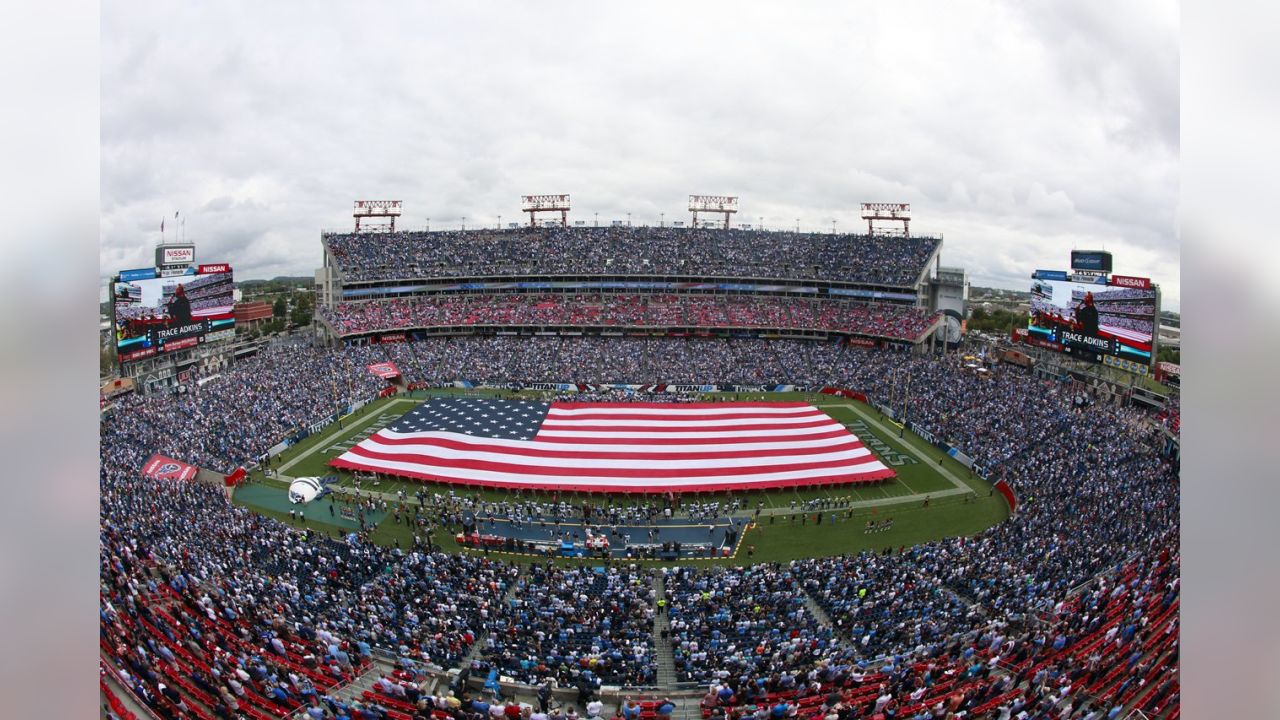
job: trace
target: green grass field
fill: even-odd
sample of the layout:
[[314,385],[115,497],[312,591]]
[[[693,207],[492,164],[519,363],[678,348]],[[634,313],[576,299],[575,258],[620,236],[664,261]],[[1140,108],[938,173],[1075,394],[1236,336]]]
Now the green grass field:
[[[752,511],[762,501],[765,508],[758,524],[743,536],[736,559],[685,561],[681,564],[767,562],[897,547],[947,537],[974,534],[1007,518],[1008,508],[985,480],[972,476],[968,469],[909,431],[904,432],[867,405],[846,399],[799,393],[770,394],[768,400],[802,400],[814,403],[856,433],[899,477],[875,486],[766,491],[735,494]],[[328,462],[369,435],[390,424],[428,396],[420,391],[416,396],[381,399],[284,451],[271,465],[286,478],[333,474]],[[250,478],[259,485],[238,489],[234,502],[290,523],[289,506],[285,494],[288,480],[265,479],[259,470]],[[403,488],[412,503],[417,489],[497,500],[512,496],[505,490],[458,487],[445,484],[384,480],[375,486],[365,483],[360,489],[393,495]],[[332,517],[324,499],[306,507],[307,527],[326,533],[349,533],[351,524]],[[406,547],[411,546],[413,531],[407,524],[394,524],[388,515],[370,535],[375,542]],[[822,524],[803,522],[798,513],[806,500],[825,497],[850,501],[848,510],[825,510]],[[478,396],[513,397],[511,392],[446,390],[430,392],[430,396],[465,394]],[[892,530],[871,534],[863,532],[868,519],[894,520]],[[437,531],[436,540],[446,551],[475,552],[457,547],[444,531]],[[351,476],[340,472],[339,492],[355,487]],[[760,399],[759,395],[718,394],[723,399]],[[700,494],[699,499],[729,499],[733,493]],[[564,493],[561,499],[586,500],[586,494]],[[620,504],[635,502],[634,498],[621,495],[611,499]],[[539,393],[525,392],[520,397],[539,398]],[[609,502],[597,493],[591,502]],[[747,557],[747,546],[754,546],[753,556]]]

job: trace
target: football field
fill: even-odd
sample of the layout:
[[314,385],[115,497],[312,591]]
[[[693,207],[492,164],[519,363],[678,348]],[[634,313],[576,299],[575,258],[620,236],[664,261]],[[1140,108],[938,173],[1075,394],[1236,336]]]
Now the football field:
[[[1005,519],[1009,512],[1003,499],[982,479],[932,445],[883,417],[868,405],[839,397],[801,393],[770,393],[769,401],[805,401],[817,406],[860,438],[879,460],[898,474],[894,479],[871,485],[708,493],[686,496],[692,502],[740,500],[740,515],[761,512],[754,526],[743,535],[732,563],[778,561],[903,546],[940,538],[973,534]],[[290,523],[289,511],[304,508],[288,504],[285,490],[291,477],[340,475],[334,493],[349,493],[357,489],[395,507],[403,490],[408,510],[399,524],[387,513],[370,535],[374,541],[409,548],[414,532],[408,521],[417,503],[414,493],[467,496],[490,501],[512,499],[513,491],[395,480],[358,484],[349,473],[335,471],[328,462],[388,425],[429,397],[453,395],[512,398],[515,393],[494,391],[435,390],[376,401],[291,447],[271,462],[278,477],[265,479],[260,470],[251,476],[252,485],[237,490],[236,502]],[[305,507],[306,527],[336,534],[350,532],[350,523],[334,516],[326,498]],[[578,505],[582,503],[627,505],[645,502],[637,496],[563,493],[559,499]],[[445,532],[436,531],[436,541],[446,550],[462,551]],[[706,397],[727,400],[761,400],[761,395],[715,394]],[[543,502],[553,500],[550,494],[524,491],[523,498]],[[867,533],[868,521],[891,525],[890,529]],[[518,393],[524,399],[545,399],[539,392]],[[681,563],[725,562],[712,560],[686,560]]]

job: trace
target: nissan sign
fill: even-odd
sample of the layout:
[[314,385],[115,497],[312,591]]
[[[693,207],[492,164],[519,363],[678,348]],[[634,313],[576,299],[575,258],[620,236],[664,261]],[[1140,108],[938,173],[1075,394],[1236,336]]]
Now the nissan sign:
[[1141,289],[1150,289],[1151,283],[1150,278],[1137,277],[1118,275],[1112,275],[1110,279],[1110,285],[1118,287]]
[[190,264],[194,261],[194,246],[185,246],[181,247],[161,247],[161,265]]

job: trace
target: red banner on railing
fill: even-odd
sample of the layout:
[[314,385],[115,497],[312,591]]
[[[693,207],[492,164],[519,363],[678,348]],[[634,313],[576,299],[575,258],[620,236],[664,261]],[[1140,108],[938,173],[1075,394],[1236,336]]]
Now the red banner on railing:
[[391,362],[384,362],[368,365],[367,368],[370,372],[381,378],[389,380],[393,378],[397,377],[401,374],[397,366]]
[[141,470],[142,475],[147,478],[163,480],[189,480],[195,477],[198,470],[195,466],[158,454],[153,454],[144,464]]
[[862,393],[846,389],[831,387],[825,387],[820,390],[821,394],[850,398],[864,403],[868,402],[866,396]]
[[1010,485],[1004,479],[1000,479],[995,485],[995,490],[1001,494],[1005,499],[1010,509],[1011,513],[1016,512],[1018,501]]

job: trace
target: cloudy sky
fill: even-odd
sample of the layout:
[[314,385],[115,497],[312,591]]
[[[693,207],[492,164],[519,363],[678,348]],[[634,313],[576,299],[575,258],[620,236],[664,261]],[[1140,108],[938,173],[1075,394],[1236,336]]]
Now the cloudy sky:
[[516,221],[521,193],[571,192],[576,219],[683,220],[688,193],[739,194],[742,222],[820,229],[861,227],[859,202],[910,202],[915,231],[944,234],[943,264],[967,267],[973,283],[1026,289],[1034,268],[1065,269],[1071,248],[1111,250],[1119,273],[1149,276],[1163,285],[1165,308],[1178,310],[1179,12],[1174,1],[1129,2],[735,3],[405,3],[106,3],[102,6],[101,275],[149,264],[162,216],[171,239],[177,210],[202,261],[233,263],[239,279],[311,274],[321,261],[319,230],[348,228],[353,199],[403,199],[405,228]]

